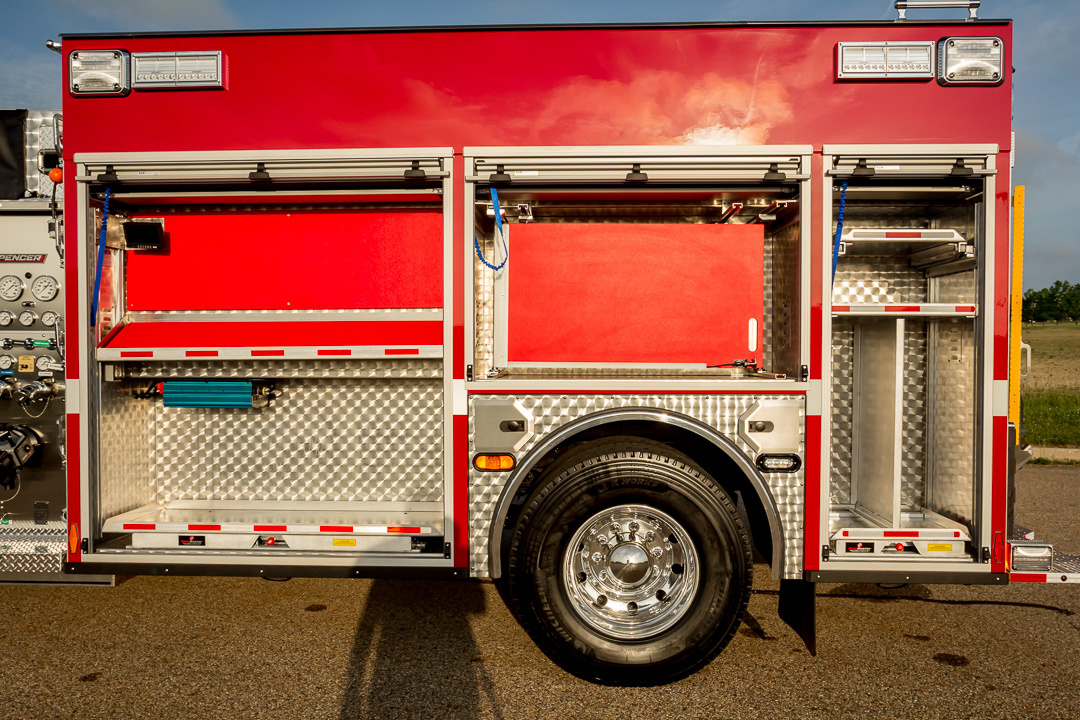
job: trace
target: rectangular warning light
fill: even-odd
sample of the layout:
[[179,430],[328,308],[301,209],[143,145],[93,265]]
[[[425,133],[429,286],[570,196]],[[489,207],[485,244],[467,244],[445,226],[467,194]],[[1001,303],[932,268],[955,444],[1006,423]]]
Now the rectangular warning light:
[[931,78],[935,77],[935,45],[933,41],[913,41],[893,42],[882,41],[878,42],[838,42],[837,79],[900,79]]
[[132,87],[137,88],[164,88],[223,87],[223,59],[221,51],[200,51],[196,52],[168,52],[132,53],[133,73]]

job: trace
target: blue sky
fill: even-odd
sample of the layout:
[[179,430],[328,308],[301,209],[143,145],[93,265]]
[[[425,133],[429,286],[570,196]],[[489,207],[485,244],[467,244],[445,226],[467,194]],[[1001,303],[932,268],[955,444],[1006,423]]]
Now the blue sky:
[[[46,49],[43,42],[62,33],[126,31],[314,27],[531,23],[747,20],[894,20],[893,0],[559,0],[355,0],[351,2],[324,0],[54,0],[48,3],[0,0],[5,10],[0,37],[0,107],[49,109],[60,107],[60,56]],[[1027,185],[1027,249],[1025,260],[1025,287],[1043,287],[1058,279],[1080,284],[1080,224],[1065,212],[1080,200],[1080,24],[1076,3],[1057,0],[982,0],[981,17],[1009,17],[1015,20],[1015,127],[1017,135],[1016,183]],[[919,17],[958,17],[962,11],[921,11]]]

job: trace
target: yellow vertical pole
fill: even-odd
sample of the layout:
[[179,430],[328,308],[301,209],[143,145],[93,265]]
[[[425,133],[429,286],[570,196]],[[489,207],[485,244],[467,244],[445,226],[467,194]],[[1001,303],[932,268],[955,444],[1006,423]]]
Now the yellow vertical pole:
[[[1014,190],[1013,203],[1013,229],[1010,328],[1009,419],[1019,430],[1020,424],[1020,372],[1022,304],[1023,288],[1022,278],[1023,274],[1024,214],[1025,186],[1016,186]],[[1017,433],[1017,444],[1021,441]]]

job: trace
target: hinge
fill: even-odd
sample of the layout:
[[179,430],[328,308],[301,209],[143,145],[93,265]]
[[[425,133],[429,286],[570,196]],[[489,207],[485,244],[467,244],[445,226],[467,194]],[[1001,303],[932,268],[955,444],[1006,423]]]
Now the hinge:
[[80,548],[82,553],[89,553],[89,543],[87,537],[81,540]]
[[468,364],[466,370],[466,381],[474,381],[474,375],[473,364]]
[[799,381],[804,382],[808,381],[809,377],[809,370],[808,365],[800,365],[799,376]]
[[989,547],[982,547],[980,554],[980,563],[989,563],[991,555]]
[[444,544],[444,558],[449,560],[452,556],[451,549],[451,543],[448,542]]
[[828,561],[830,556],[830,545],[822,545],[822,561]]

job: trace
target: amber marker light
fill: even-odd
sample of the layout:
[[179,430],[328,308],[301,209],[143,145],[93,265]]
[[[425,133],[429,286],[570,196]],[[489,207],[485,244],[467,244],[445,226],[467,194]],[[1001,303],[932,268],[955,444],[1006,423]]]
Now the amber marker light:
[[481,471],[508,471],[513,469],[516,461],[512,455],[478,454],[474,459],[474,466]]

